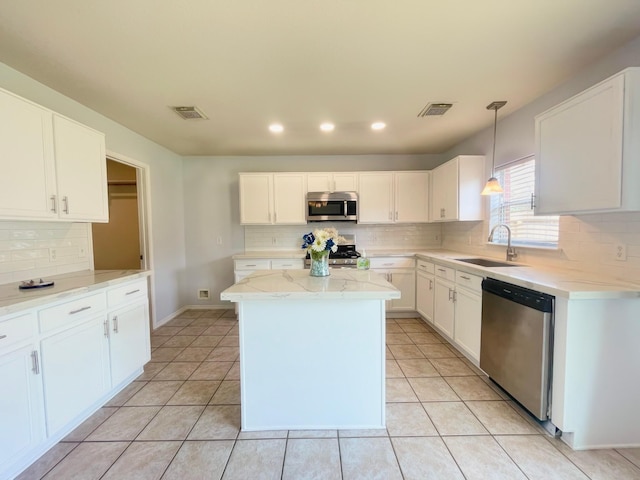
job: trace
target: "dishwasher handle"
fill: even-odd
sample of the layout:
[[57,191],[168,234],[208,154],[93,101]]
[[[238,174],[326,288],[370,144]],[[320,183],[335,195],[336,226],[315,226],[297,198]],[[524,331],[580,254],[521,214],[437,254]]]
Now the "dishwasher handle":
[[483,292],[487,292],[528,307],[543,312],[553,312],[553,306],[555,297],[541,292],[536,291],[491,278],[485,278],[482,282],[482,288]]

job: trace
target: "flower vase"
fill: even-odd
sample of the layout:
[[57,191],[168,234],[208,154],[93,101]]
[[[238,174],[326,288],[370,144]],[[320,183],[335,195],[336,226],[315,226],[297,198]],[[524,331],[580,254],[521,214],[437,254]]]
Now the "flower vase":
[[311,261],[310,276],[320,277],[329,276],[329,265],[328,261],[329,253],[328,251],[317,252],[311,251],[310,253]]

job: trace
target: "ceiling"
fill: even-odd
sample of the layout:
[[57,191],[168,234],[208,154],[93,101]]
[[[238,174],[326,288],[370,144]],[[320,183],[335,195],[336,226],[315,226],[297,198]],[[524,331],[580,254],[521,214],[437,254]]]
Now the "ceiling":
[[[493,112],[484,108],[493,100],[508,100],[498,116],[505,116],[538,97],[591,62],[640,34],[640,0],[401,0],[196,0],[167,2],[155,0],[59,0],[1,0],[0,5],[0,61],[182,155],[250,155],[442,153],[466,137],[493,124]],[[196,104],[210,119],[184,121],[168,107]],[[417,117],[419,111],[429,102],[448,102],[454,105],[443,117]],[[331,120],[337,127],[330,134],[319,131],[319,123]],[[280,134],[269,133],[268,124],[279,121],[286,129]],[[385,130],[373,132],[369,125],[376,120],[387,123]]]

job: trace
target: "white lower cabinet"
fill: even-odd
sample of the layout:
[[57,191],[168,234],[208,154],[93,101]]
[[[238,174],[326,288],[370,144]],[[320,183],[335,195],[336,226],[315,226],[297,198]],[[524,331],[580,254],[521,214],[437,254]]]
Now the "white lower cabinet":
[[[433,263],[418,260],[417,264],[416,281],[416,311],[425,319],[432,324],[434,320],[434,304],[435,282],[435,278],[433,274]],[[431,271],[427,271],[428,265],[431,267]]]
[[401,292],[401,298],[386,301],[386,310],[397,312],[414,312],[416,309],[416,284],[415,259],[411,257],[374,257],[370,259],[370,265],[371,269],[385,276],[385,278]]
[[150,353],[147,348],[143,348],[149,337],[148,306],[146,299],[115,311],[109,314],[109,342],[111,384],[114,388],[128,378],[150,359]]
[[454,341],[461,348],[470,356],[475,360],[479,362],[481,331],[482,299],[481,294],[468,289],[457,287],[456,293],[455,316]]
[[455,307],[454,300],[455,288],[455,284],[448,280],[436,277],[435,280],[434,305],[434,324],[448,337],[453,338]]

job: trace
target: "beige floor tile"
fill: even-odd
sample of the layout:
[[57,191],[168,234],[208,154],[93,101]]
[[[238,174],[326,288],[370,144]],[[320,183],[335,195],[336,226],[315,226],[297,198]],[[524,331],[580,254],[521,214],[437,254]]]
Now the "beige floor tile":
[[169,362],[175,359],[184,348],[182,347],[159,347],[152,351],[151,358],[150,362]]
[[195,347],[216,347],[219,343],[224,337],[223,336],[203,335],[199,335],[190,346]]
[[175,357],[174,361],[179,362],[199,362],[203,361],[208,357],[212,350],[212,348],[208,347],[186,347],[180,354]]
[[515,436],[495,436],[496,440],[530,480],[588,480],[587,476],[583,473],[569,460],[541,436],[535,435],[519,435]]
[[288,434],[288,430],[273,430],[269,431],[254,431],[240,432],[237,438],[242,440],[253,439],[270,439],[287,438]]
[[640,467],[640,448],[627,448],[625,449],[616,449],[616,451],[622,455],[638,467]]
[[147,425],[158,412],[161,407],[122,407],[111,416],[87,437],[87,441],[127,441],[134,440],[137,436]]
[[224,470],[232,450],[234,443],[233,441],[188,441],[183,444],[163,476],[161,480],[219,480],[222,476]]
[[544,438],[557,448],[575,464],[584,473],[593,480],[636,480],[640,479],[640,469],[634,465],[626,458],[614,450],[610,449],[578,451],[573,450],[565,444],[562,440],[554,438]]
[[179,332],[185,327],[181,326],[162,326],[157,329],[153,331],[153,335],[167,336],[171,336],[175,335]]
[[394,359],[393,353],[391,351],[387,345],[385,348],[386,359]]
[[220,381],[186,381],[167,403],[167,405],[206,405],[211,399],[214,393],[220,384]]
[[340,454],[337,439],[323,439],[290,439],[287,444],[283,470],[281,480],[319,479],[326,480],[342,480]]
[[62,441],[69,442],[78,442],[82,441],[107,419],[117,411],[118,407],[102,407],[75,429],[65,437]]
[[71,452],[44,477],[44,480],[98,480],[107,471],[129,444],[129,442],[84,442],[79,445]]
[[155,480],[160,479],[169,464],[180,447],[182,442],[133,442],[111,468],[107,472],[102,479],[105,480]]
[[406,377],[431,377],[440,376],[428,359],[407,359],[405,360],[397,360],[398,363],[402,371]]
[[445,380],[462,400],[501,400],[501,397],[478,376],[464,376],[460,377],[444,377]]
[[272,439],[270,440],[238,440],[234,447],[226,469],[223,476],[223,480],[257,479],[264,480],[279,480],[281,477],[285,451],[286,440],[282,439]]
[[239,326],[236,324],[237,325],[233,326],[228,335],[233,335],[238,336],[239,334]]
[[209,403],[213,405],[240,405],[240,382],[233,380],[226,380],[221,382],[218,388]]
[[423,407],[420,403],[388,403],[386,406],[386,425],[390,436],[432,436],[438,434],[433,424],[429,418]]
[[517,466],[501,448],[491,436],[455,436],[442,438],[443,439],[467,480],[526,480],[525,476]]
[[469,359],[465,357],[461,357],[461,360],[477,375],[486,377],[486,373],[482,371],[479,367],[472,363]]
[[386,402],[416,402],[418,399],[406,378],[386,378]]
[[199,366],[201,362],[186,362],[172,361],[154,377],[154,381],[167,380],[187,380]]
[[136,393],[125,405],[130,406],[160,405],[164,405],[175,393],[179,389],[183,382],[181,381],[151,381]]
[[394,322],[392,323],[387,323],[386,328],[386,333],[389,334],[400,334],[404,333],[404,332],[400,326]]
[[240,379],[240,366],[239,362],[234,362],[231,368],[226,375],[224,379],[228,381],[239,381]]
[[417,345],[432,344],[441,344],[442,340],[434,333],[430,333],[424,332],[426,333],[412,333],[409,335],[411,340]]
[[428,402],[423,405],[433,423],[437,429],[440,435],[478,435],[489,434],[485,428],[466,406],[463,402]]
[[218,345],[219,346],[239,346],[239,336],[237,335],[226,335],[221,341]]
[[204,411],[192,430],[188,437],[189,440],[235,439],[240,431],[240,405],[216,405],[206,407]]
[[193,320],[192,318],[174,318],[165,324],[165,326],[174,327],[185,327],[191,324],[192,324]]
[[425,356],[425,357],[429,359],[444,358],[454,358],[455,356],[451,351],[445,344],[439,343],[433,343],[429,344],[419,344],[418,347]]
[[404,378],[404,374],[400,368],[396,360],[388,359],[386,362],[386,378]]
[[463,353],[454,346],[450,344],[447,344],[447,348],[449,348],[453,355],[463,360],[463,364],[465,359],[466,360],[467,360]]
[[406,333],[429,333],[429,332],[425,326],[421,324],[415,323],[411,324],[401,324],[400,326],[402,330]]
[[206,360],[211,361],[230,361],[232,362],[238,360],[239,356],[239,347],[217,347],[210,353]]
[[222,362],[208,361],[202,363],[196,371],[191,375],[190,380],[223,380],[233,365],[233,362]]
[[435,358],[430,360],[433,364],[436,369],[441,375],[446,376],[461,376],[474,375],[476,374],[459,359],[457,358]]
[[535,434],[540,432],[522,417],[505,401],[469,401],[465,402],[468,407],[491,433],[495,435],[504,434]]
[[138,436],[135,440],[184,440],[204,410],[205,406],[164,406]]
[[337,438],[338,434],[338,430],[291,430],[288,437],[291,438]]
[[140,376],[136,378],[136,381],[146,381],[150,380],[160,371],[168,365],[168,362],[148,362],[144,367],[144,372]]
[[406,345],[396,344],[388,345],[388,346],[396,360],[405,359],[417,359],[419,358],[424,359],[424,356],[417,346],[413,345]]
[[460,400],[459,398],[447,383],[440,377],[430,377],[428,378],[409,378],[408,381],[415,392],[419,400],[423,402],[454,401]]
[[479,376],[479,378],[485,383],[493,390],[504,400],[508,400],[510,399],[509,395],[496,384],[488,377],[484,375]]
[[189,309],[177,315],[177,318],[199,318],[202,314],[203,310]]
[[378,428],[374,429],[347,429],[339,430],[338,433],[339,438],[347,438],[380,437],[388,437],[388,432],[386,428]]
[[185,335],[196,336],[202,334],[209,327],[205,326],[194,326],[192,323],[191,325],[184,328],[176,335]]
[[436,437],[407,438],[407,437],[391,439],[405,480],[465,480],[456,463],[441,439]]
[[221,325],[217,324],[207,328],[202,334],[204,335],[223,336],[227,335],[231,329],[233,327],[229,325]]
[[145,381],[136,381],[132,382],[124,388],[110,400],[104,406],[116,406],[114,407],[122,406],[136,393],[148,383]]
[[152,335],[150,339],[150,344],[152,348],[156,348],[163,345],[165,343],[172,338],[172,337],[160,335]]
[[216,321],[216,318],[212,318],[202,316],[196,319],[195,319],[191,322],[190,326],[204,326],[209,327],[215,325]]
[[403,332],[398,333],[386,333],[386,344],[389,345],[402,344],[406,344],[413,345],[413,343],[409,337]]
[[78,445],[77,443],[57,443],[35,462],[19,475],[16,478],[16,480],[39,480]]
[[211,318],[216,319],[220,317],[223,314],[224,310],[220,309],[208,309],[202,311],[202,314],[200,318]]
[[387,480],[402,479],[402,475],[398,464],[389,438],[339,438],[343,475],[344,480]]
[[177,335],[167,339],[167,341],[161,346],[166,347],[183,347],[183,348],[188,346],[196,340],[197,336],[191,335]]

